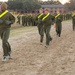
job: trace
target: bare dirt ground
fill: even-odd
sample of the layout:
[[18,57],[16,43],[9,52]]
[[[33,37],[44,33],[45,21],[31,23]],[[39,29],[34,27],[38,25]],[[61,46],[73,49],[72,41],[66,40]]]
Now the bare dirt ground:
[[37,29],[37,27],[28,27],[22,28],[24,27],[13,29],[12,28],[11,33],[9,41],[12,47],[13,55],[13,60],[9,60],[8,58],[8,61],[4,63],[1,61],[2,57],[2,53],[1,42],[0,45],[0,75],[75,75],[75,32],[73,31],[72,30],[72,26],[71,21],[65,21],[64,23],[63,21],[63,25],[62,36],[60,38],[56,36],[55,30],[52,26],[51,33],[52,38],[53,36],[53,40],[48,49],[47,49],[43,46],[45,46],[45,39],[44,37],[44,41],[43,45],[40,45],[39,39],[39,35]]

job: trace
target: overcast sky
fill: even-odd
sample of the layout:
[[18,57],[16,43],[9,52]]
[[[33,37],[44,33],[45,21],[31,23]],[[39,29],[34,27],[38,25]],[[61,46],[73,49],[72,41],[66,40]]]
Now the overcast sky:
[[7,0],[0,0],[1,1],[9,1]]

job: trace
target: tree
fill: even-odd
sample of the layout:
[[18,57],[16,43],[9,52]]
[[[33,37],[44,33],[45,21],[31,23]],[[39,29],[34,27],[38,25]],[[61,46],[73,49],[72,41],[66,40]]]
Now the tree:
[[22,3],[14,1],[9,1],[8,4],[8,9],[12,9],[15,10],[18,9],[16,10],[22,9]]
[[39,4],[38,0],[8,0],[8,3],[9,9],[13,9],[16,10],[14,9],[20,10],[18,9],[25,10],[29,11],[37,9],[41,7],[40,2]]
[[23,9],[26,9],[27,11],[36,10],[34,9],[39,9],[41,6],[38,2],[37,0],[30,0],[32,1],[28,0],[25,0],[23,4]]
[[70,3],[66,3],[65,6],[69,11],[74,11],[75,9],[75,0],[70,0]]

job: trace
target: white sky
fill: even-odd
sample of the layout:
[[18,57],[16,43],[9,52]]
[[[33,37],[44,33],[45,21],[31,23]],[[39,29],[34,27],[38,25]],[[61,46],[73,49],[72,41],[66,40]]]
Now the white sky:
[[4,2],[9,0],[0,0],[0,2]]
[[[69,0],[58,0],[63,4],[67,2],[69,2]],[[5,2],[3,1],[9,1],[7,0],[0,0],[1,1]],[[41,0],[44,1],[49,1],[47,0]]]

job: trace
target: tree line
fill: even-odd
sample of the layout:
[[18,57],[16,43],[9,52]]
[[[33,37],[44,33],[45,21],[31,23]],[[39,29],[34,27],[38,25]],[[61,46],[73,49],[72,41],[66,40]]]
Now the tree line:
[[[44,2],[40,1],[40,2],[37,0],[8,0],[8,8],[11,10],[19,10],[30,11],[28,12],[33,11],[34,11],[42,7],[40,6],[42,5],[49,4],[47,5],[52,4],[62,4],[58,1],[48,1]],[[64,6],[65,6],[68,11],[72,11],[75,10],[75,0],[70,0],[70,2],[65,4]]]
[[39,0],[8,0],[8,9],[13,10],[22,10],[31,11],[39,9],[41,6],[39,2],[37,1]]

